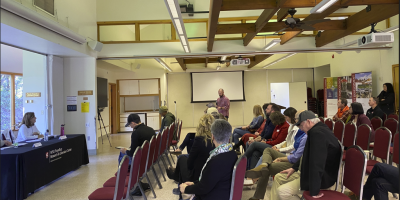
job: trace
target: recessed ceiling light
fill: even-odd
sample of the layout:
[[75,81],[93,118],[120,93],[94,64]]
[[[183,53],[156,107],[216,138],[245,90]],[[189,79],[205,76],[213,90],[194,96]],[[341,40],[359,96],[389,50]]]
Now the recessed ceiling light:
[[339,0],[324,0],[322,1],[313,8],[312,8],[310,12],[311,14],[320,13],[324,11],[332,5],[338,1]]

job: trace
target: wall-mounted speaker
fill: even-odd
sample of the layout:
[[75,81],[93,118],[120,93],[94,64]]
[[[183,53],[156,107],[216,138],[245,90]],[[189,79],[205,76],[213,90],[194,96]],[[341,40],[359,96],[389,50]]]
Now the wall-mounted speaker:
[[96,51],[100,52],[102,50],[103,44],[103,43],[96,41],[91,41],[87,43],[90,48]]

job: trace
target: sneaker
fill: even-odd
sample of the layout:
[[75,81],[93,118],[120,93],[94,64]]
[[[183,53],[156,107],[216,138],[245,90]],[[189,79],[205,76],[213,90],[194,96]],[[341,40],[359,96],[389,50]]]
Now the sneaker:
[[254,184],[253,181],[254,180],[248,179],[244,179],[244,184],[242,185],[247,186],[252,186]]
[[172,192],[174,193],[172,194],[179,195],[180,195],[180,191],[179,188],[174,188]]

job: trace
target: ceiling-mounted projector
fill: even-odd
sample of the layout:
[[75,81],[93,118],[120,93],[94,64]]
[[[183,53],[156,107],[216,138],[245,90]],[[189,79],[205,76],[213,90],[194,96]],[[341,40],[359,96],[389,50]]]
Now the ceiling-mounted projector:
[[358,46],[360,47],[379,46],[391,43],[395,42],[394,41],[394,34],[392,33],[370,33],[370,34],[363,36],[362,37],[358,39]]
[[189,16],[194,16],[194,11],[193,4],[186,4],[188,5],[184,4],[186,5],[180,5],[180,9],[181,13],[188,13]]

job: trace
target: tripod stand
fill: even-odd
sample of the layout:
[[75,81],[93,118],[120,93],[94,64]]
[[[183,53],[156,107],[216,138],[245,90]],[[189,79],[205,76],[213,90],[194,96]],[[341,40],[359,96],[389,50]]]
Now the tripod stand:
[[[101,113],[103,110],[102,108],[98,108],[98,118],[100,129],[102,141],[102,145],[103,144],[102,129],[101,130],[102,126],[102,124],[105,131],[106,136],[107,135],[108,140],[110,144],[110,147],[112,147],[111,143],[109,139],[109,137],[107,133],[106,128],[104,124],[103,119],[101,115]],[[101,119],[101,124],[100,122]]]

